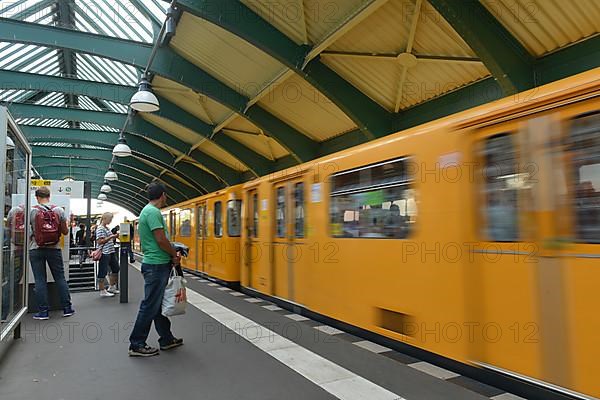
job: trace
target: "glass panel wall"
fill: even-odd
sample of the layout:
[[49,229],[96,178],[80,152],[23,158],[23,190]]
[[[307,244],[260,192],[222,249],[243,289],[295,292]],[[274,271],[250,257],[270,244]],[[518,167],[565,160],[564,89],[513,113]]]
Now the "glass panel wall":
[[28,219],[29,198],[25,194],[29,185],[25,184],[18,185],[18,180],[29,183],[30,155],[30,150],[16,125],[11,121],[5,108],[0,107],[0,145],[2,169],[2,173],[5,178],[3,184],[3,195],[0,201],[3,213],[3,229],[1,235],[3,247],[0,258],[2,266],[0,273],[0,331],[3,338],[9,334],[8,329],[15,327],[16,318],[24,310],[26,290]]

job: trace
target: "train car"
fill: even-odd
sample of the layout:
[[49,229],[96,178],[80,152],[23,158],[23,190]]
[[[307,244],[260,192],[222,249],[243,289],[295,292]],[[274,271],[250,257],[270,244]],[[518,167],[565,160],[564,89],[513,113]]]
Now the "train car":
[[600,330],[600,296],[594,295],[600,272],[600,68],[561,81],[397,133],[396,134],[243,184],[243,212],[241,282],[243,287],[370,332],[457,361],[527,381],[562,393],[600,396],[600,385],[594,365],[600,354],[596,333]]
[[197,271],[231,284],[236,285],[240,279],[240,270],[241,202],[241,186],[237,185],[169,207],[163,210],[169,221],[170,236],[172,240],[184,243],[190,248],[190,255],[182,260],[182,267]]

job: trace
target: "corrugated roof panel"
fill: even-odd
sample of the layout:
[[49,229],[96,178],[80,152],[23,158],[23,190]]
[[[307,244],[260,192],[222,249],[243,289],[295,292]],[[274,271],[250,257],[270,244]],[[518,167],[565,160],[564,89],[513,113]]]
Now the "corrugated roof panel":
[[330,34],[335,31],[358,9],[368,1],[364,0],[346,0],[342,1],[320,0],[304,0],[306,23],[308,31],[309,43],[316,44],[321,42]]
[[406,79],[403,86],[401,104],[402,109],[410,107],[439,96],[488,76],[489,73],[483,64],[475,63],[467,63],[421,62],[417,67],[408,69]]
[[141,113],[142,118],[146,120],[165,131],[187,143],[192,145],[202,139],[202,136],[190,130],[185,128],[171,120],[168,120],[150,113]]
[[431,4],[424,0],[422,7],[415,35],[413,50],[414,54],[428,55],[462,57],[476,57],[475,53],[462,38]]
[[530,0],[526,2],[514,0],[480,0],[484,5],[532,54],[539,56],[596,34],[600,33],[600,1],[594,0],[561,1],[553,0]]
[[274,160],[289,155],[289,152],[275,140],[261,133],[260,129],[250,122],[241,117],[237,117],[223,129],[223,131],[216,134],[222,134],[224,133],[256,152],[269,159]]
[[304,2],[303,0],[283,0],[275,2],[270,0],[242,0],[240,1],[255,12],[289,38],[299,44],[303,44],[308,42],[306,28]]
[[[416,10],[414,1],[408,2],[391,0],[332,44],[321,57],[324,62],[356,87],[390,111],[396,111],[396,102],[403,109],[490,75],[483,64],[478,62],[434,61],[418,60],[416,66],[408,66],[405,83],[401,85],[403,67],[396,57],[409,50],[411,54],[418,56],[453,57],[465,57],[476,58],[475,54],[458,34],[427,1],[423,1],[420,11]],[[414,37],[410,40],[410,32],[412,24],[416,24]]]
[[[217,145],[213,142],[209,140],[203,140],[198,147],[198,149],[216,159],[224,163],[237,171],[243,172],[248,170],[248,167],[221,147]],[[218,170],[213,172],[218,173]]]
[[296,74],[292,74],[288,79],[274,87],[269,88],[268,92],[261,100],[259,104],[276,116],[303,133],[318,141],[322,141],[345,132],[355,129],[356,125],[327,97]]
[[172,135],[190,144],[190,147],[201,143],[201,148],[211,152],[210,154],[215,158],[220,161],[239,171],[246,171],[248,168],[227,152],[197,133],[186,128],[170,120],[165,119],[149,113],[143,113],[142,115],[144,119]]
[[207,123],[216,125],[226,119],[230,113],[229,109],[217,102],[203,95],[196,93],[191,89],[173,81],[164,78],[159,76],[155,76],[152,83],[153,88],[156,92],[176,105]]
[[397,85],[401,78],[400,68],[395,61],[383,60],[380,59],[374,60],[359,58],[353,59],[342,57],[327,56],[323,54],[322,59],[325,64],[334,70],[349,82],[372,99],[389,110],[394,111],[397,89]]
[[255,47],[231,33],[208,22],[184,12],[177,28],[177,35],[171,40],[170,45],[181,55],[206,71],[238,92],[250,97],[255,96],[286,68],[277,61]]

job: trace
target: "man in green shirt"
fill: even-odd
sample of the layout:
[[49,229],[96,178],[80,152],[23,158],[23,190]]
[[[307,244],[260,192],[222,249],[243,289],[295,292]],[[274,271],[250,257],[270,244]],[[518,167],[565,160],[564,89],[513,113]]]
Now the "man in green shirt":
[[[160,350],[167,350],[183,345],[183,340],[174,337],[170,329],[170,320],[161,314],[161,308],[164,293],[172,268],[176,267],[181,275],[181,270],[179,266],[180,258],[169,240],[165,221],[159,209],[166,205],[166,187],[161,182],[154,182],[149,185],[147,190],[149,202],[143,209],[139,217],[138,232],[142,251],[144,255],[141,268],[145,283],[144,290],[144,298],[141,303],[134,327],[130,337],[129,355],[144,357],[158,355],[158,349],[148,346],[146,342],[153,320],[159,339]],[[185,290],[184,288],[178,294],[179,301],[186,301]]]

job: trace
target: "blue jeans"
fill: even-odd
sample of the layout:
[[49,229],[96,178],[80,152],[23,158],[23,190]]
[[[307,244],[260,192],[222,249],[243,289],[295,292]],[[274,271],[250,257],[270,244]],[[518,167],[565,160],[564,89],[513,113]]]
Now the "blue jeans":
[[159,336],[159,342],[160,346],[169,344],[174,338],[170,329],[171,324],[169,319],[162,315],[162,302],[164,293],[170,274],[171,264],[146,264],[142,263],[141,269],[144,279],[144,298],[141,303],[134,327],[130,337],[130,348],[137,348],[145,346],[152,322],[154,321],[155,328]]
[[64,274],[64,267],[61,249],[53,248],[39,248],[30,251],[30,260],[35,282],[35,294],[38,307],[40,311],[48,311],[48,305],[47,282],[46,263],[47,263],[59,291],[61,304],[64,309],[71,307],[71,300],[68,286]]

